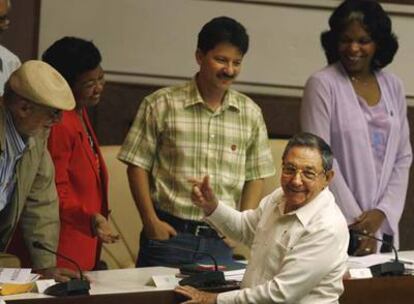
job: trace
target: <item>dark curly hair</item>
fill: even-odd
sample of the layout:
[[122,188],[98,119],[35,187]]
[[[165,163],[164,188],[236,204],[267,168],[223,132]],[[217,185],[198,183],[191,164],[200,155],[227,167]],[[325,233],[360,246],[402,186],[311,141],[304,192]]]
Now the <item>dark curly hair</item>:
[[397,38],[392,31],[392,27],[391,20],[380,4],[375,1],[363,0],[345,0],[334,11],[329,19],[330,30],[326,31],[321,34],[321,43],[329,64],[333,63],[339,60],[338,48],[338,44],[340,36],[350,22],[356,20],[360,21],[364,28],[371,36],[377,47],[375,54],[371,63],[371,70],[377,70],[382,68],[391,63],[398,49],[398,43]]
[[54,42],[43,54],[41,59],[54,67],[66,80],[69,84],[72,87],[78,76],[79,76],[85,72],[92,70],[98,67],[102,59],[99,51],[95,45],[90,41],[74,37],[64,37]]
[[204,54],[213,49],[219,44],[225,42],[229,43],[233,45],[238,48],[240,52],[244,55],[248,51],[249,43],[249,37],[244,26],[235,20],[228,17],[223,16],[221,17],[217,17],[213,19],[204,25],[198,35],[197,48],[203,52]]

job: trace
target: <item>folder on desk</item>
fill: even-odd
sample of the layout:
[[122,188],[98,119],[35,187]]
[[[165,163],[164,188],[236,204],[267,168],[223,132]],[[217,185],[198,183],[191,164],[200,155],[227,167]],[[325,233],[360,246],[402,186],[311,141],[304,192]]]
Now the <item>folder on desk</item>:
[[33,287],[35,282],[39,277],[39,275],[31,273],[31,268],[0,268],[0,295],[8,295],[29,292]]
[[27,283],[6,283],[0,284],[0,294],[3,296],[11,295],[16,294],[29,292],[33,289],[34,285],[34,282],[29,282]]

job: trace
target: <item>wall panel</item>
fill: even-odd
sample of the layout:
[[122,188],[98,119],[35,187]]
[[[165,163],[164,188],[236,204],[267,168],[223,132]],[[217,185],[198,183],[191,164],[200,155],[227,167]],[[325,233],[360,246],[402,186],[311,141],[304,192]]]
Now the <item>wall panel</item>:
[[[291,95],[300,96],[300,91],[309,75],[325,65],[325,59],[319,43],[319,34],[327,28],[328,17],[338,1],[317,0],[263,1],[216,1],[186,0],[70,0],[42,0],[39,53],[43,52],[53,41],[65,35],[73,35],[94,40],[102,51],[109,80],[121,82],[167,85],[175,83],[179,79],[191,77],[198,69],[193,55],[196,47],[196,36],[202,25],[214,16],[227,15],[239,20],[246,26],[251,37],[251,47],[244,61],[243,70],[238,81],[250,91],[275,95],[286,89],[292,90]],[[391,12],[395,26],[395,30],[401,41],[400,51],[390,69],[396,72],[403,80],[406,85],[408,94],[414,96],[414,70],[408,64],[414,53],[414,41],[411,33],[414,26],[414,6],[389,4],[385,7]]]
[[10,12],[10,17],[11,23],[8,30],[3,33],[1,39],[1,44],[5,46],[18,56],[23,61],[30,59],[34,59],[37,57],[38,45],[39,18],[40,10],[40,0],[11,0],[12,4],[12,8]]

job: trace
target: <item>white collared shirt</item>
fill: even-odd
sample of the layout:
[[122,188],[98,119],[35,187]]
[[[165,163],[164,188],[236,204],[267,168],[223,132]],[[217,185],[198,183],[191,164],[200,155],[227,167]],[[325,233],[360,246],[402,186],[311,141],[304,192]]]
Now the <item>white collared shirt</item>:
[[20,61],[17,56],[10,51],[6,48],[4,46],[0,45],[0,96],[2,96],[4,92],[4,86],[7,81],[12,73],[21,65]]
[[206,220],[221,231],[225,235],[233,239],[243,242],[251,248],[251,257],[242,282],[242,289],[219,294],[217,303],[226,303],[338,303],[338,299],[343,290],[342,277],[346,270],[347,252],[349,237],[346,221],[336,204],[332,193],[327,189],[323,190],[315,199],[297,210],[284,214],[284,207],[285,203],[282,189],[279,188],[263,199],[257,209],[239,212],[228,207],[220,202],[216,210]]
[[17,163],[23,155],[28,143],[26,143],[18,132],[14,124],[13,119],[10,112],[6,112],[6,118],[4,127],[5,129],[5,137],[4,146],[0,152],[0,211],[4,209],[9,202],[12,196],[16,182],[16,178],[15,169]]

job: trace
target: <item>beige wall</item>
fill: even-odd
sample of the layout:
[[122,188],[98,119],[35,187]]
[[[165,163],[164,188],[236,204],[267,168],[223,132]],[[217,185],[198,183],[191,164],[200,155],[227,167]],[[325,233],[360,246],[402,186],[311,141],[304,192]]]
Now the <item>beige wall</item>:
[[[108,79],[129,82],[166,85],[176,82],[172,77],[190,77],[197,69],[194,58],[196,35],[203,24],[215,16],[226,15],[236,18],[246,26],[251,36],[251,48],[245,59],[239,81],[254,84],[238,88],[244,91],[298,96],[308,76],[325,65],[325,59],[319,43],[319,33],[327,27],[327,21],[332,9],[339,3],[333,0],[292,0],[286,1],[264,0],[274,5],[263,5],[222,1],[176,0],[42,0],[39,42],[39,54],[55,40],[65,35],[73,35],[94,40],[103,53],[105,70],[116,72],[108,75]],[[391,13],[396,32],[400,38],[401,47],[395,61],[390,68],[402,78],[406,86],[408,94],[414,96],[414,70],[410,64],[414,51],[414,40],[411,36],[414,25],[414,6],[384,4],[385,8]],[[282,86],[298,86],[299,90],[285,90]],[[119,73],[131,73],[135,76],[118,75]],[[412,16],[402,15],[410,12]],[[154,74],[162,77],[153,78]]]

